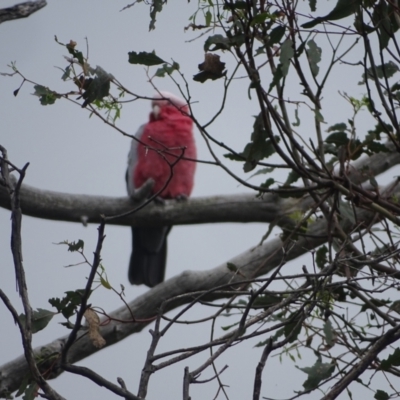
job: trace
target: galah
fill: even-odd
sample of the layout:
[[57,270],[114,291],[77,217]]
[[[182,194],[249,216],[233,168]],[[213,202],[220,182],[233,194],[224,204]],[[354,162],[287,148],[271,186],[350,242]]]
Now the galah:
[[[193,122],[189,115],[189,108],[186,102],[173,94],[166,92],[160,92],[155,95],[152,101],[152,109],[147,123],[141,126],[135,136],[138,140],[133,139],[128,159],[128,167],[126,175],[128,194],[133,197],[135,191],[151,178],[154,182],[151,195],[159,192],[158,199],[185,199],[192,193],[196,163],[190,160],[196,159],[196,149],[193,132]],[[128,277],[131,284],[143,284],[152,287],[164,281],[167,250],[167,236],[172,226],[156,226],[154,227],[132,227],[132,252],[129,265]]]

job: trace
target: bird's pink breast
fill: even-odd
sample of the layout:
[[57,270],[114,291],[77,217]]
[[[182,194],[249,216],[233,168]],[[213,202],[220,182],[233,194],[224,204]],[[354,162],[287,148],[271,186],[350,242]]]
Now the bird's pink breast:
[[140,187],[151,177],[155,182],[153,193],[156,193],[162,190],[160,197],[167,199],[190,195],[194,184],[194,174],[196,166],[195,162],[178,158],[181,156],[192,159],[196,159],[196,149],[193,134],[193,122],[188,116],[184,115],[174,107],[163,107],[160,112],[159,118],[155,120],[150,119],[150,121],[145,127],[142,135],[140,139],[142,143],[137,146],[138,156],[136,167],[133,175],[134,187]]

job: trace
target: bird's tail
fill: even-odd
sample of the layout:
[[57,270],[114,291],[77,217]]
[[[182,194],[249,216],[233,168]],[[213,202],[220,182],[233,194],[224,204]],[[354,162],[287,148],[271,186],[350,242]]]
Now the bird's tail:
[[164,280],[167,251],[167,236],[172,227],[157,227],[153,228],[132,228],[132,252],[129,265],[128,276],[130,283],[138,285],[143,284],[152,287],[160,283]]

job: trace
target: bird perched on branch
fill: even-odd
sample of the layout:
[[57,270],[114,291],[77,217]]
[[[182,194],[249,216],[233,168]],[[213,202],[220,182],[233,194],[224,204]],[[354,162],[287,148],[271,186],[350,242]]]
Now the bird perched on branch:
[[[185,199],[191,194],[194,182],[195,162],[186,159],[196,159],[196,150],[193,133],[193,122],[189,114],[189,107],[184,100],[168,92],[158,92],[152,101],[152,109],[147,123],[141,126],[135,136],[137,140],[133,139],[128,159],[128,167],[126,175],[128,194],[134,197],[135,190],[141,187],[150,179],[154,181],[151,195],[157,194],[157,199]],[[167,252],[167,236],[172,226],[156,226],[154,227],[132,227],[132,242],[133,248],[129,264],[128,277],[131,284],[143,284],[152,287],[162,282],[164,278]]]

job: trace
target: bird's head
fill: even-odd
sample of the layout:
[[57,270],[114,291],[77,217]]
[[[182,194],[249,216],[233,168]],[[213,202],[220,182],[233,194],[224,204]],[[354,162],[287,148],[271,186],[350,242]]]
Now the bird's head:
[[189,114],[189,108],[187,102],[175,95],[165,91],[160,91],[154,95],[152,102],[152,111],[151,115],[154,119],[158,119],[162,108],[167,107],[171,108],[185,115]]

